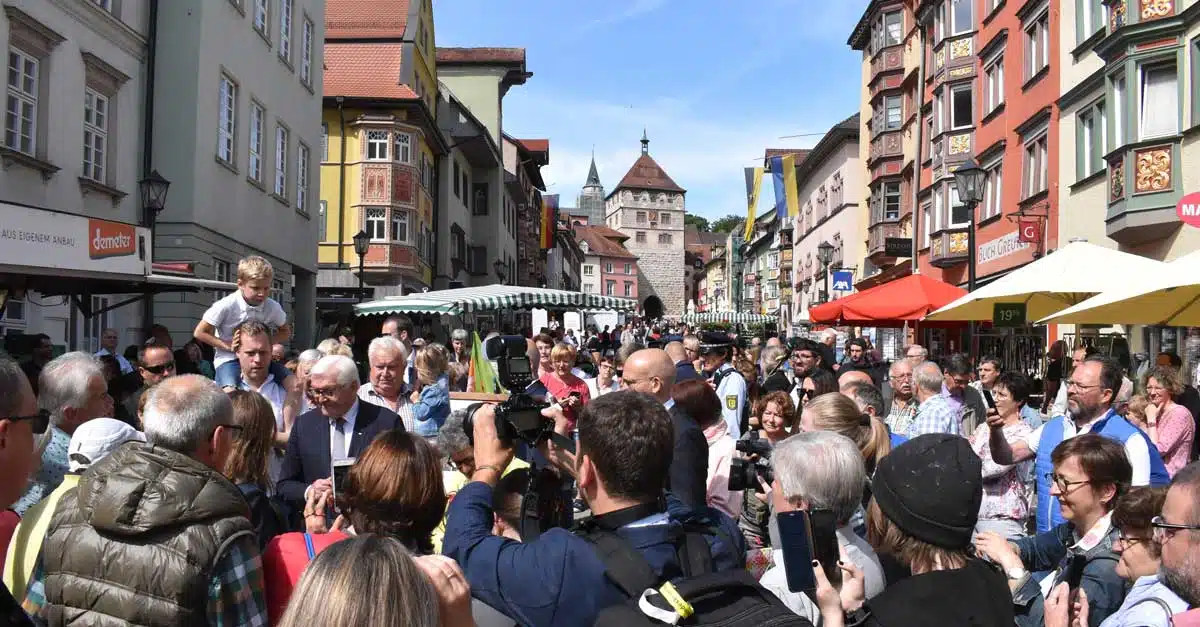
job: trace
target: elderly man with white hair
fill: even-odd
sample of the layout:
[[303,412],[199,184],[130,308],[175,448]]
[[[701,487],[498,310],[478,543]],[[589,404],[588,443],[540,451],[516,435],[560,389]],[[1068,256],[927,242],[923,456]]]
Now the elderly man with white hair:
[[[797,433],[777,444],[772,452],[771,461],[775,477],[770,493],[775,515],[800,510],[812,512],[818,510],[830,511],[835,521],[837,539],[850,563],[863,573],[866,599],[884,591],[885,581],[882,567],[873,548],[853,531],[850,520],[862,505],[863,493],[867,478],[862,456],[854,442],[839,433],[827,431]],[[793,612],[806,617],[814,624],[820,624],[820,610],[804,592],[789,592],[784,564],[784,554],[776,520],[772,517],[770,527],[771,545],[778,548],[772,554],[773,566],[764,573],[760,583],[784,602]]]
[[[358,394],[359,387],[357,366],[351,358],[340,355],[328,355],[317,362],[311,369],[308,392],[317,408],[298,417],[292,428],[283,461],[278,491],[292,506],[303,509],[307,493],[311,490],[332,492],[332,461],[356,458],[380,432],[404,427],[398,415],[385,407],[360,401]],[[305,517],[324,514],[319,512],[305,511]]]
[[99,359],[87,353],[70,352],[53,359],[43,368],[39,377],[38,407],[50,412],[51,426],[41,458],[41,465],[22,497],[11,509],[23,517],[26,510],[54,491],[62,482],[69,469],[68,449],[72,435],[79,426],[92,419],[112,416],[114,407]]
[[414,419],[411,400],[408,393],[408,387],[403,379],[409,361],[407,350],[400,341],[389,335],[374,338],[368,347],[369,373],[369,382],[358,388],[358,396],[360,400],[383,407],[396,413],[402,420],[406,430],[413,431]]
[[929,361],[919,364],[914,370],[913,377],[914,393],[919,402],[917,413],[905,434],[910,440],[927,433],[942,433],[961,436],[961,413],[958,408],[951,404],[947,396],[943,394],[944,376],[938,365]]

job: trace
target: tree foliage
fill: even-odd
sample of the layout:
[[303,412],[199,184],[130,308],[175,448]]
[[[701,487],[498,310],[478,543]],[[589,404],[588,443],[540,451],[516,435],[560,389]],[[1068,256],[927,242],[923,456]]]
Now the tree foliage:
[[744,223],[744,217],[730,214],[711,223],[711,232],[718,233],[725,233],[732,232],[736,229],[741,227]]
[[685,227],[687,225],[695,226],[698,231],[703,232],[710,232],[710,225],[708,220],[701,216],[693,214],[686,214],[684,218]]

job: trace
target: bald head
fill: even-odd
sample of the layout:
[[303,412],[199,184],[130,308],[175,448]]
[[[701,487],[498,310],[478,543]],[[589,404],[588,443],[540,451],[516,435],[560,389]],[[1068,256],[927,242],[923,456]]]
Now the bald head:
[[687,360],[687,350],[682,342],[675,341],[667,344],[664,349],[672,361],[674,363]]
[[843,393],[853,384],[857,382],[869,384],[874,384],[869,374],[860,370],[849,370],[839,376],[838,380],[839,388]]
[[674,362],[665,350],[657,349],[642,349],[633,353],[625,360],[622,371],[623,384],[628,388],[651,395],[664,404],[670,399],[676,374]]

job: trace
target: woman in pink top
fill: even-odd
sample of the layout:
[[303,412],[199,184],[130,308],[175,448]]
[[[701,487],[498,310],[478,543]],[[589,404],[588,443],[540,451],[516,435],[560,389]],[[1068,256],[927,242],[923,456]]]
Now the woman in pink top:
[[706,486],[706,502],[708,506],[724,512],[736,520],[740,514],[743,497],[742,492],[731,492],[728,488],[731,462],[736,452],[736,442],[728,431],[728,425],[722,416],[720,399],[712,388],[704,380],[694,379],[674,385],[671,396],[678,407],[695,421],[704,432],[708,445],[708,464]]
[[1168,366],[1155,366],[1147,374],[1144,380],[1144,387],[1149,403],[1145,410],[1147,433],[1159,450],[1167,470],[1172,476],[1187,464],[1195,434],[1195,423],[1188,409],[1172,400],[1183,392],[1183,383],[1177,370]]
[[590,400],[590,391],[585,381],[571,373],[575,363],[576,355],[575,348],[568,344],[560,343],[553,347],[551,354],[552,371],[544,374],[539,379],[556,402],[562,406],[564,415],[567,419],[570,429],[574,430],[578,414],[582,406]]

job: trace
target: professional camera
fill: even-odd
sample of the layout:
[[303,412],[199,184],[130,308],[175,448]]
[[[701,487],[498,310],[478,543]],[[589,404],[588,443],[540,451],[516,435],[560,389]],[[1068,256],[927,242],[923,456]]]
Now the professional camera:
[[[500,383],[510,391],[509,398],[495,406],[495,421],[497,433],[504,445],[510,447],[518,440],[533,444],[552,435],[554,424],[552,420],[541,415],[541,410],[550,406],[525,391],[534,380],[532,367],[526,353],[527,345],[525,338],[518,336],[500,336],[489,339],[484,345],[485,356],[496,362]],[[477,403],[470,406],[463,424],[465,434],[473,446],[473,421],[475,413],[483,403]]]
[[757,456],[754,460],[743,458],[736,458],[731,461],[728,489],[732,491],[741,491],[746,490],[761,491],[760,481],[769,484],[773,482],[774,476],[769,460],[773,448],[768,441],[759,437],[757,431],[751,431],[748,439],[736,441],[736,449],[743,454]]

